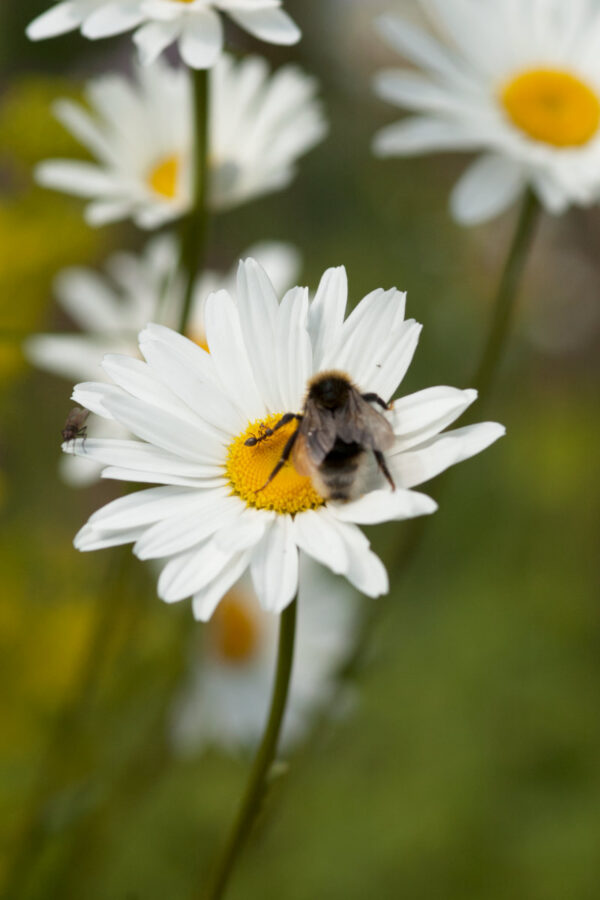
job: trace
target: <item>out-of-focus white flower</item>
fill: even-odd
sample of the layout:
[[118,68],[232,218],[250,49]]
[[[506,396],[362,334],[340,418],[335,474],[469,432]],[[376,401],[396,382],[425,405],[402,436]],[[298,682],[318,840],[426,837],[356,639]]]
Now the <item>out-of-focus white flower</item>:
[[[248,579],[243,579],[223,599],[211,621],[202,629],[201,642],[195,644],[188,682],[175,703],[171,725],[171,738],[176,751],[185,755],[197,752],[209,743],[221,746],[230,751],[253,747],[259,740],[266,721],[277,651],[277,620],[262,609]],[[343,580],[332,577],[321,567],[305,559],[302,566],[294,658],[290,694],[283,725],[283,743],[288,746],[304,737],[313,717],[320,709],[328,707],[339,688],[336,676],[354,641],[359,615],[359,599]],[[331,710],[335,715],[348,708],[348,694],[342,691],[340,699],[342,706]]]
[[391,445],[385,456],[396,486],[392,491],[377,466],[368,471],[358,499],[347,502],[325,501],[309,476],[301,475],[290,461],[267,482],[297,426],[291,419],[282,427],[282,415],[301,412],[308,382],[316,374],[334,369],[343,372],[359,389],[389,401],[405,374],[417,344],[420,328],[414,321],[404,321],[405,295],[395,290],[376,290],[363,299],[346,320],[347,284],[344,267],[326,271],[312,303],[305,288],[292,288],[280,302],[263,268],[251,259],[239,264],[236,301],[224,290],[210,295],[205,304],[205,320],[208,352],[172,330],[151,324],[140,334],[140,349],[145,362],[114,354],[104,358],[103,367],[114,383],[89,383],[76,386],[73,400],[102,417],[120,422],[141,440],[77,440],[64,444],[64,450],[105,463],[105,476],[161,485],[120,498],[94,513],[75,539],[77,549],[90,550],[134,542],[134,552],[140,559],[160,559],[164,565],[158,583],[159,596],[169,603],[192,596],[195,617],[207,621],[224,595],[249,567],[258,598],[265,611],[280,612],[291,602],[298,589],[299,550],[343,576],[367,596],[378,596],[388,590],[387,572],[358,525],[410,518],[435,511],[435,501],[411,488],[487,447],[505,432],[499,424],[482,423],[439,434],[474,401],[477,392],[438,387],[400,398],[386,414]]
[[[137,333],[152,319],[175,328],[178,324],[183,301],[184,287],[178,266],[179,256],[178,242],[169,234],[151,239],[142,254],[117,253],[108,260],[105,277],[88,268],[71,268],[60,273],[55,282],[55,293],[60,305],[80,331],[60,334],[37,334],[27,339],[23,347],[27,358],[38,367],[73,381],[86,381],[105,377],[100,364],[105,353],[137,355]],[[296,282],[300,267],[300,256],[293,246],[280,242],[264,242],[253,246],[246,253],[257,259],[269,274],[278,292],[284,293]],[[208,270],[199,277],[195,285],[187,337],[206,348],[204,325],[204,302],[209,293],[220,289],[233,290],[235,283],[235,269],[225,275]],[[61,471],[66,481],[75,485],[86,485],[100,477],[102,465],[85,457],[70,456],[61,458]],[[114,422],[94,417],[87,429],[91,438],[130,437],[129,431]]]
[[572,204],[587,205],[597,201],[600,191],[600,18],[599,4],[585,0],[540,0],[518,3],[513,0],[420,0],[437,34],[431,34],[396,16],[381,17],[378,24],[383,37],[421,72],[402,69],[379,72],[375,87],[381,97],[415,114],[378,132],[373,146],[380,156],[415,155],[444,150],[483,151],[455,186],[451,199],[452,215],[462,224],[477,224],[505,211],[529,184],[548,211],[559,214]]
[[[55,103],[56,118],[95,156],[97,163],[75,160],[46,160],[36,168],[36,178],[41,185],[93,200],[86,208],[86,221],[95,226],[131,217],[142,228],[155,228],[188,212],[192,201],[193,112],[190,73],[184,68],[175,69],[159,59],[153,66],[137,69],[134,81],[116,74],[89,81],[85,93],[92,112],[67,99]],[[295,161],[323,138],[327,128],[320,102],[316,99],[317,81],[294,66],[285,66],[271,75],[267,62],[261,57],[249,57],[238,63],[224,55],[210,77],[209,170],[209,203],[214,211],[233,207],[259,195],[284,188],[295,176]]]
[[254,36],[269,43],[287,45],[297,43],[302,33],[282,7],[281,0],[64,0],[52,6],[33,21],[27,29],[27,36],[33,40],[49,38],[80,28],[83,35],[92,39],[107,37],[137,28],[133,38],[145,63],[153,62],[171,43],[177,42],[184,62],[194,68],[203,69],[213,67],[223,50],[223,30],[219,12],[226,12],[231,19]]

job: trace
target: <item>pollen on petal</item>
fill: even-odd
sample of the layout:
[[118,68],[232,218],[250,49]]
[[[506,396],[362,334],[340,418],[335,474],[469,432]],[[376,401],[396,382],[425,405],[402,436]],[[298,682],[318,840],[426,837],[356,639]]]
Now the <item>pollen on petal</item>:
[[504,85],[501,94],[501,101],[508,116],[519,129],[535,140],[561,148],[581,146],[589,142],[596,134],[600,126],[600,100],[595,91],[579,78],[566,71],[547,69],[534,69],[522,73]]
[[[297,473],[290,459],[268,485],[268,479],[279,461],[288,440],[298,426],[294,420],[266,437],[264,432],[273,428],[281,418],[281,414],[273,414],[250,424],[245,431],[234,439],[229,448],[226,470],[233,491],[251,507],[273,510],[282,514],[293,514],[320,507],[325,501],[315,489],[310,478]],[[253,446],[246,446],[246,439],[251,438],[262,438]]]

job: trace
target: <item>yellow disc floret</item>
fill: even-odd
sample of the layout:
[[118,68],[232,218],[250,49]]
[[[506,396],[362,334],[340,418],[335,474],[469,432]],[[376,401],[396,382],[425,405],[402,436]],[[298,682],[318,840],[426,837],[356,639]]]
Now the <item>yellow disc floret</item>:
[[294,514],[323,505],[324,501],[314,488],[310,478],[298,474],[289,459],[270,484],[266,483],[278,462],[288,440],[299,424],[294,420],[252,446],[246,446],[247,438],[260,438],[280,420],[281,414],[275,414],[249,424],[246,430],[233,441],[229,448],[226,471],[234,492],[250,506],[260,509],[270,509],[282,514]]
[[566,71],[547,69],[535,69],[521,73],[502,88],[501,97],[504,108],[515,125],[533,139],[561,148],[581,146],[587,143],[597,132],[600,125],[600,101],[596,93],[579,78]]
[[221,601],[210,623],[212,644],[218,656],[229,663],[241,664],[247,662],[255,655],[261,640],[261,629],[257,609],[240,590],[232,590]]
[[162,159],[152,168],[147,177],[147,182],[154,192],[169,199],[174,199],[177,193],[180,163],[177,155],[172,155]]

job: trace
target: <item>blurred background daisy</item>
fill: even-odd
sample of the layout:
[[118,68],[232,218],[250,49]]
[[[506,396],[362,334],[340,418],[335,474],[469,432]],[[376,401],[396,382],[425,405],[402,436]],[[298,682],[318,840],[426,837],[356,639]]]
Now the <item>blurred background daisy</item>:
[[[159,60],[149,67],[136,67],[133,80],[117,75],[105,75],[88,83],[86,95],[92,114],[71,100],[58,100],[54,107],[56,116],[97,159],[97,163],[75,160],[48,160],[37,166],[36,177],[41,185],[92,199],[85,212],[89,224],[100,225],[130,217],[142,228],[153,229],[188,212],[191,204],[192,98],[189,71]],[[224,56],[211,74],[210,89],[209,204],[214,211],[232,207],[260,195],[285,187],[294,177],[296,160],[323,139],[327,129],[321,104],[316,98],[317,82],[294,66],[284,66],[272,75],[265,59],[253,56],[236,63],[231,56]]]
[[[174,703],[170,735],[177,754],[192,756],[211,744],[233,753],[252,750],[260,739],[268,713],[277,648],[277,619],[263,611],[248,579],[243,579],[227,594],[210,623],[195,636],[189,657],[190,668],[187,681]],[[283,746],[288,750],[304,738],[319,712],[338,718],[352,706],[353,693],[349,686],[338,683],[339,670],[350,653],[360,619],[360,599],[341,579],[332,576],[322,567],[307,559],[303,563],[299,601],[296,641],[290,696],[282,731]]]
[[381,156],[410,155],[443,151],[483,151],[481,156],[465,172],[451,194],[451,210],[457,222],[476,225],[502,212],[530,185],[544,207],[557,215],[573,204],[589,206],[600,198],[600,69],[597,56],[600,39],[600,8],[587,0],[566,4],[551,0],[520,4],[505,0],[421,0],[420,7],[428,16],[428,27],[420,27],[404,17],[391,14],[378,18],[378,29],[386,42],[417,69],[385,69],[375,79],[376,92],[384,99],[414,114],[381,130],[374,139],[374,151]]

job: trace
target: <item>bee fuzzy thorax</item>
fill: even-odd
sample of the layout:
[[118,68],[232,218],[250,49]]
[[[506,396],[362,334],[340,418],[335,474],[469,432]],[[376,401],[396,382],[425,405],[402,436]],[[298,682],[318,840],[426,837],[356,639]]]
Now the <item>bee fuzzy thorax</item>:
[[309,380],[305,401],[313,400],[320,403],[328,408],[334,408],[345,402],[351,391],[357,389],[347,374],[339,370],[329,370],[318,373]]

